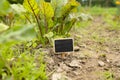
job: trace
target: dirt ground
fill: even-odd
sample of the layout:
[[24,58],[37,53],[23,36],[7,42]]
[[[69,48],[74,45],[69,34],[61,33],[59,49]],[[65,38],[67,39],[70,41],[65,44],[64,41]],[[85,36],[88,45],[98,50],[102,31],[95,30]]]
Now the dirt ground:
[[[49,49],[49,53],[45,56],[45,59],[47,63],[47,69],[49,80],[120,80],[120,31],[118,30],[109,30],[110,26],[107,22],[103,20],[105,18],[101,16],[96,16],[98,17],[94,17],[94,19],[91,24],[87,27],[78,29],[78,28],[74,30],[76,31],[71,32],[71,33],[74,38],[75,47],[74,48],[75,51],[73,53],[68,52],[66,56],[65,57],[61,57],[61,55],[57,54],[56,54],[51,50],[53,49]],[[119,24],[118,26],[120,26]]]

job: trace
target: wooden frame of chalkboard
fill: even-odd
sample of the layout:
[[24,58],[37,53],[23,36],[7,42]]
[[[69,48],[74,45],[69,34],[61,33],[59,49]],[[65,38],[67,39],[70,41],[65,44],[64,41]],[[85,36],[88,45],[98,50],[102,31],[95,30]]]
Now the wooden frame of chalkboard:
[[59,53],[72,52],[74,51],[74,39],[72,38],[62,38],[58,39],[55,39],[54,42],[54,51],[55,53]]

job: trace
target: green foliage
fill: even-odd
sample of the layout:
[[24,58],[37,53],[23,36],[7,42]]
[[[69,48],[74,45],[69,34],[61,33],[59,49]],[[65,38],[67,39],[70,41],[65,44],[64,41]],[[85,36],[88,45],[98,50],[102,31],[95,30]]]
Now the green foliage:
[[15,4],[19,3],[22,4],[23,2],[23,0],[8,0],[11,4]]
[[30,12],[32,12],[34,14],[35,12],[35,15],[38,14],[39,11],[38,6],[35,0],[24,0],[23,6]]
[[[35,25],[33,24],[27,24],[23,26],[23,24],[20,25],[16,24],[16,26],[15,26],[1,34],[0,36],[1,40],[0,38],[0,43],[10,42],[11,41],[16,41],[27,40],[31,40],[36,37],[34,36],[36,35],[33,28]],[[3,31],[3,30],[2,29],[2,31]],[[30,36],[30,34],[31,34],[31,35]]]
[[20,4],[11,4],[11,8],[13,9],[15,15],[16,14],[21,14],[26,12],[26,11],[22,5]]
[[111,31],[115,30],[113,31],[119,31],[120,29],[120,25],[119,20],[120,22],[120,17],[118,15],[117,17],[115,13],[116,11],[115,10],[117,9],[113,10],[113,11],[111,10],[113,12],[114,11],[114,17],[112,13],[108,13],[104,14],[105,18],[104,19],[104,21],[108,24],[110,25],[106,25],[109,27],[107,29]]
[[40,9],[40,16],[44,18],[49,19],[53,17],[54,16],[54,12],[52,7],[50,3],[46,2],[41,2]]
[[120,18],[120,5],[117,5],[117,16],[119,16]]
[[76,0],[80,2],[82,6],[95,6],[108,7],[115,7],[115,5],[114,0]]
[[[36,35],[34,29],[35,24],[33,23],[27,23],[26,18],[26,17],[27,16],[23,15],[26,11],[22,5],[20,4],[11,4],[10,6],[10,10],[11,10],[8,14],[6,11],[5,15],[1,15],[0,18],[0,44],[3,43],[14,41],[29,40],[33,39]],[[30,15],[29,17],[31,17]]]
[[[12,46],[6,47],[5,45],[5,48],[1,48],[4,50],[0,50],[0,76],[1,76],[0,79],[5,80],[24,80],[22,79],[29,80],[47,80],[47,78],[45,70],[45,64],[43,60],[44,55],[39,48],[38,50],[34,49],[36,50],[33,49],[34,45],[30,45],[29,47],[25,45],[27,45],[31,43],[29,42],[24,42],[24,44],[22,43],[23,44],[18,44],[11,47]],[[42,53],[39,53],[40,52]]]
[[120,30],[120,26],[119,19],[116,21],[117,20],[113,21],[109,19],[106,19],[106,21],[109,25],[110,23],[108,30],[112,30],[119,31]]
[[0,23],[0,33],[4,31],[10,27],[2,23]]
[[117,9],[113,7],[111,8],[106,8],[94,6],[95,7],[92,7],[88,9],[88,8],[84,10],[88,11],[91,15],[105,15],[106,16],[110,14],[111,15],[115,15],[116,13],[116,11]]
[[11,10],[9,2],[6,0],[1,0],[0,3],[0,16],[8,14]]
[[108,71],[106,71],[105,73],[104,71],[104,75],[103,73],[105,80],[114,80],[114,78],[113,73],[112,73]]
[[76,22],[77,21],[76,17],[72,17],[71,19],[70,14],[73,14],[77,12],[77,8],[79,5],[79,3],[75,0],[51,0],[51,2],[45,2],[44,0],[40,1],[38,0],[37,2],[34,0],[24,0],[24,1],[23,5],[28,12],[33,16],[34,16],[35,23],[37,23],[36,27],[35,28],[37,35],[38,38],[43,45],[49,41],[48,36],[44,36],[50,32],[54,33],[54,37],[56,35],[67,35],[73,26]]
[[[0,22],[1,22],[6,25],[9,26],[9,29],[15,25],[13,24],[16,24],[18,22],[23,23],[25,20],[24,16],[25,17],[26,16],[21,15],[26,12],[23,6],[19,4],[12,4],[10,5],[9,3],[9,7],[10,11],[9,12],[5,12],[4,8],[1,9],[2,12],[2,10],[6,13],[4,15],[0,15]],[[5,6],[4,5],[4,7],[5,7]],[[23,22],[21,22],[21,21],[22,21]]]

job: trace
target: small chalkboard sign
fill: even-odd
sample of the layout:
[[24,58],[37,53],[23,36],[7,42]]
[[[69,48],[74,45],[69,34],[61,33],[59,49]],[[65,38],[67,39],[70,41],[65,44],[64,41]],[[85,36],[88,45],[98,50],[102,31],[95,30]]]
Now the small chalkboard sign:
[[65,38],[66,39],[58,39],[54,40],[54,46],[55,52],[72,52],[73,50],[73,39],[69,39]]

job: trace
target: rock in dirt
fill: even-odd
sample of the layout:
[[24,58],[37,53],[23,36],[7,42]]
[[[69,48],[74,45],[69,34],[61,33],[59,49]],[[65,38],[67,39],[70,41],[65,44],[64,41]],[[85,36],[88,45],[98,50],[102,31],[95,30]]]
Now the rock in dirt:
[[117,66],[115,67],[119,67],[120,69],[120,63],[115,65]]
[[101,67],[105,66],[105,63],[102,61],[98,61],[98,65]]
[[79,61],[80,60],[73,60],[73,62],[72,60],[70,64],[69,62],[69,65],[70,67],[81,68]]
[[62,73],[54,73],[52,76],[52,80],[71,80],[71,79],[64,75],[66,74]]
[[109,63],[110,63],[110,60],[108,59],[105,60]]
[[52,76],[52,80],[61,80],[62,78],[62,74],[60,73],[54,73]]
[[76,47],[75,45],[74,50],[76,52],[80,51],[80,49],[77,45]]
[[86,59],[88,58],[85,54],[78,52],[77,52],[72,56],[80,60],[83,59],[81,60]]
[[69,71],[70,69],[71,68],[66,65],[67,64],[61,63],[59,68],[57,69],[59,70],[60,67],[63,71]]
[[120,61],[116,61],[114,64],[115,66],[120,68]]

